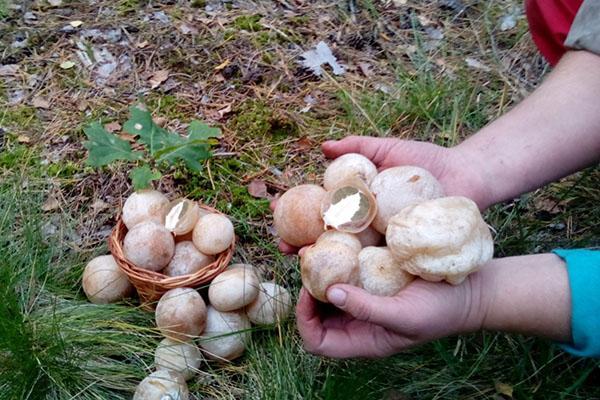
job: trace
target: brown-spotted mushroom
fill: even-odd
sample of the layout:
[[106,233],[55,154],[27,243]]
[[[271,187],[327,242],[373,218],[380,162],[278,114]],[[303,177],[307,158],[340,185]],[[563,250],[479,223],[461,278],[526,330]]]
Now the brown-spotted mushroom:
[[127,260],[138,267],[154,271],[158,271],[162,269],[169,263],[173,256],[175,249],[175,243],[172,234],[162,225],[154,221],[146,221],[138,224],[128,231],[123,241],[123,252]]
[[260,280],[252,269],[243,267],[239,267],[226,270],[215,277],[209,286],[208,295],[209,301],[212,306],[219,311],[232,311],[244,307],[256,299],[258,293]]
[[234,240],[235,236],[234,227],[229,218],[221,214],[212,213],[202,216],[198,221],[193,230],[193,243],[202,253],[210,255],[215,255],[227,250]]
[[279,321],[284,321],[291,311],[292,304],[289,292],[281,286],[271,282],[262,282],[260,286],[257,298],[246,307],[246,312],[249,319],[253,324],[264,325],[273,324]]
[[251,326],[246,314],[242,311],[221,312],[217,310],[212,306],[208,306],[207,321],[205,330],[199,343],[207,357],[216,360],[232,360],[242,355],[250,338],[249,330]]
[[158,370],[146,377],[137,387],[132,400],[189,400],[189,391],[186,382],[182,375],[174,371]]
[[191,241],[184,241],[176,244],[174,255],[169,263],[162,272],[168,276],[179,276],[192,274],[198,271],[202,268],[214,262],[214,256],[204,254],[197,249]]
[[387,243],[395,258],[407,272],[429,281],[438,281],[445,280],[452,284],[460,284],[468,275],[490,260],[493,255],[493,242],[489,228],[483,219],[476,204],[468,198],[456,196],[430,200],[407,207],[390,219],[386,235]]
[[355,234],[348,233],[335,230],[332,229],[325,232],[317,239],[316,244],[320,244],[326,241],[338,242],[346,245],[350,247],[357,253],[361,252],[362,246],[360,241]]
[[133,293],[133,287],[125,273],[120,269],[112,255],[97,256],[87,264],[84,270],[82,281],[83,290],[90,301],[96,304],[102,304],[111,303],[122,299]]
[[164,336],[178,340],[188,340],[202,333],[206,325],[207,313],[207,308],[204,301],[198,292],[191,288],[176,288],[168,291],[162,296],[157,305],[155,312],[155,317],[156,325]]
[[191,341],[176,341],[169,338],[164,338],[159,344],[155,352],[154,362],[157,370],[162,370],[173,371],[181,374],[185,380],[191,379],[198,370],[203,359],[202,354],[196,345]]
[[359,262],[359,267],[360,283],[363,289],[371,294],[379,296],[393,296],[413,280],[414,276],[402,269],[400,263],[395,260],[390,250],[386,247],[366,247],[358,254]]
[[122,215],[122,219],[127,228],[131,229],[138,223],[145,221],[153,220],[161,224],[165,223],[165,218],[169,205],[169,201],[167,197],[158,191],[152,190],[142,190],[133,193],[128,197],[123,206]]
[[357,177],[362,180],[365,184],[369,185],[372,180],[377,174],[377,168],[369,159],[362,155],[357,153],[347,153],[335,159],[326,169],[324,175],[323,185],[326,190],[331,190],[340,184],[340,183],[353,177]]

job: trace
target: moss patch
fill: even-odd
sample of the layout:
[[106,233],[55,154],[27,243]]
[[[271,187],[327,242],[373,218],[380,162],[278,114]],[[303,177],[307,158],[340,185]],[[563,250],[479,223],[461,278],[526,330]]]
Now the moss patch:
[[259,22],[262,17],[261,15],[245,15],[237,17],[234,21],[234,26],[239,29],[248,31],[253,32],[257,32],[263,29],[262,25]]
[[269,105],[261,101],[253,100],[248,100],[242,104],[237,115],[230,121],[230,128],[236,132],[240,137],[251,138],[261,137],[277,141],[284,139],[291,136],[296,136],[299,130],[297,124],[287,116],[275,110]]

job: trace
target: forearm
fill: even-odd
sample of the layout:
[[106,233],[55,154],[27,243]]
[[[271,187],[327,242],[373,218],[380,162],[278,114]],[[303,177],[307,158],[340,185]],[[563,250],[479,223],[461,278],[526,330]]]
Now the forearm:
[[478,171],[481,185],[479,193],[473,194],[482,208],[537,188],[594,163],[600,159],[600,57],[587,52],[579,51],[566,54],[556,68],[532,94],[513,109],[453,149],[464,163]]
[[480,288],[479,308],[476,314],[479,326],[486,330],[510,332],[544,337],[568,343],[571,339],[571,300],[568,276],[564,261],[552,253],[495,259],[486,265],[478,273]]

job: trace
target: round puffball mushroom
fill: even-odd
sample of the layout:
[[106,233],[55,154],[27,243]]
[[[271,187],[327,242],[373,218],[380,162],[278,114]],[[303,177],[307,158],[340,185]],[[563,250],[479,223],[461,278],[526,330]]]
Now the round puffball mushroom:
[[155,356],[154,360],[156,369],[161,370],[173,371],[179,373],[187,380],[193,377],[198,370],[203,359],[201,352],[193,342],[187,342],[175,341],[166,337],[159,344],[155,352]]
[[314,243],[325,230],[323,221],[321,215],[321,204],[326,194],[325,190],[319,186],[310,184],[295,186],[283,194],[277,201],[277,205],[273,215],[274,226],[280,238],[287,243],[293,246],[299,247]]
[[429,281],[439,281],[444,280],[455,285],[461,283],[469,273],[473,272],[493,257],[493,242],[489,228],[483,219],[476,204],[468,198],[456,196],[434,199],[407,207],[390,219],[386,235],[387,243],[395,258],[407,272]]
[[372,225],[380,233],[385,234],[389,219],[407,206],[427,200],[442,197],[444,194],[442,186],[433,175],[426,170],[422,168],[414,166],[401,166],[387,169],[378,174],[371,183],[370,189],[377,201],[378,211]]
[[321,207],[321,215],[325,225],[340,231],[352,233],[356,233],[366,229],[377,215],[377,201],[365,183],[355,177],[343,182],[338,186],[328,192],[323,200]]
[[123,251],[126,258],[131,262],[138,267],[154,271],[158,271],[164,268],[170,261],[174,255],[175,247],[175,243],[172,234],[162,225],[154,221],[145,221],[136,225],[126,233],[123,243]]
[[341,243],[346,245],[352,248],[357,254],[361,251],[362,247],[361,243],[355,234],[348,233],[335,230],[328,230],[321,235],[318,239],[316,243],[317,245],[322,243],[326,241],[331,241]]
[[144,190],[135,192],[128,197],[124,204],[122,212],[122,219],[127,228],[130,230],[139,223],[145,221],[153,220],[161,224],[165,223],[165,218],[169,205],[169,201],[167,197],[158,191],[152,190]]
[[215,277],[209,286],[208,295],[210,304],[219,311],[231,311],[239,309],[247,305],[257,298],[259,286],[259,280],[255,272],[249,268],[241,267],[226,270]]
[[251,334],[247,331],[251,326],[247,317],[242,311],[222,312],[218,311],[214,307],[210,306],[208,308],[206,328],[203,334],[203,338],[199,342],[200,346],[208,357],[215,360],[232,360],[242,355]]
[[342,182],[350,178],[357,177],[368,185],[377,174],[377,168],[369,159],[360,154],[354,153],[348,153],[337,158],[329,165],[325,171],[323,185],[326,190],[331,190],[337,186]]
[[115,302],[129,296],[133,291],[133,287],[126,275],[118,266],[112,255],[97,256],[89,262],[84,269],[82,281],[83,290],[90,301],[96,304],[103,304]]
[[358,239],[361,243],[363,248],[365,247],[376,246],[380,245],[384,236],[377,231],[371,226],[370,226],[360,232],[355,234]]
[[198,271],[202,268],[214,262],[214,256],[203,254],[197,249],[191,241],[184,241],[176,244],[174,255],[169,263],[162,272],[168,276],[179,276],[192,274]]
[[187,340],[202,333],[206,325],[207,313],[207,308],[204,301],[200,295],[196,290],[189,288],[176,288],[168,291],[162,296],[157,305],[155,315],[156,325],[164,336],[178,340]]
[[184,235],[192,231],[201,215],[199,204],[195,202],[184,198],[173,201],[170,205],[165,220],[165,227],[176,236]]
[[345,283],[357,286],[359,280],[358,267],[358,254],[350,247],[342,243],[326,241],[308,248],[304,252],[301,258],[301,276],[303,285],[310,293],[316,299],[323,302],[328,302],[326,295],[327,288],[332,285],[338,283]]
[[386,247],[366,247],[358,254],[360,283],[365,290],[371,294],[379,296],[393,296],[413,280],[414,276],[403,270],[400,265],[394,258],[390,250]]
[[133,397],[133,400],[189,400],[189,391],[186,382],[182,375],[176,372],[163,370],[159,370],[151,374],[147,377],[139,384]]
[[193,232],[193,243],[202,253],[210,255],[215,255],[224,251],[231,245],[234,240],[234,228],[229,218],[221,214],[216,214],[212,213],[201,217],[195,226]]
[[260,325],[267,325],[276,323],[276,322],[285,320],[289,314],[292,306],[290,294],[286,289],[274,283],[268,282],[264,282],[260,284],[258,296],[252,303],[247,306],[246,311],[248,318],[252,323]]

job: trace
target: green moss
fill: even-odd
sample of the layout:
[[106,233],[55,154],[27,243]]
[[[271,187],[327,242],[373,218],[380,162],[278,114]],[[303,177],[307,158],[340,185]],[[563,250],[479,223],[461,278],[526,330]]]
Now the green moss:
[[263,137],[275,140],[280,140],[287,137],[297,135],[298,131],[298,127],[296,123],[263,102],[255,100],[249,100],[242,104],[238,113],[231,121],[230,126],[240,137],[254,138],[259,137]]
[[11,170],[20,169],[27,166],[33,166],[37,164],[38,160],[34,155],[31,149],[24,145],[7,145],[7,147],[0,151],[0,169],[4,169]]
[[253,32],[257,32],[264,29],[259,22],[262,17],[261,15],[244,15],[237,17],[234,21],[234,26],[239,29],[248,31]]
[[23,129],[30,128],[34,126],[40,122],[37,117],[35,108],[28,106],[24,106],[19,106],[7,108],[4,112],[0,112],[0,124],[5,126],[10,127],[17,129]]
[[270,52],[267,51],[262,54],[261,58],[263,62],[270,65],[273,64],[274,60],[274,55]]
[[62,178],[72,178],[77,174],[83,172],[85,169],[83,165],[76,163],[72,161],[68,161],[64,162],[54,163],[48,165],[47,170],[47,175],[51,177]]
[[192,0],[190,4],[191,7],[196,8],[204,8],[206,5],[206,0]]
[[187,114],[183,112],[180,106],[181,101],[172,95],[157,95],[155,96],[150,96],[145,100],[148,107],[156,117],[163,117],[169,120],[177,119],[186,120],[188,119]]

